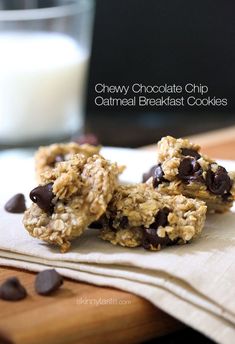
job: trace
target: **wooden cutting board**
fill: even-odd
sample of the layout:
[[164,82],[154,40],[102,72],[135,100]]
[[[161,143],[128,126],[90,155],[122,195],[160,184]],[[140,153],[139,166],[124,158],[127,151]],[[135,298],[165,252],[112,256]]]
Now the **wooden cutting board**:
[[[34,290],[35,274],[15,269],[0,267],[0,282],[11,276],[17,276],[28,290],[29,298],[20,302],[9,302],[0,300],[0,331],[12,339],[14,343],[31,344],[48,344],[105,343],[137,343],[172,332],[183,327],[184,325],[152,305],[147,301],[135,295],[111,288],[99,287],[66,279],[63,287],[53,296],[43,297],[36,294]],[[228,159],[235,159],[235,126],[231,128],[190,137],[191,140],[203,145],[203,152],[215,158]],[[155,149],[155,146],[150,146],[143,149]]]

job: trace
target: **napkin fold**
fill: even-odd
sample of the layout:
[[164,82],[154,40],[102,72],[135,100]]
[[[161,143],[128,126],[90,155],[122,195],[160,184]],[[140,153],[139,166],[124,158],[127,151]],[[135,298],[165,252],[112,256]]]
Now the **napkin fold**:
[[0,206],[0,265],[21,268],[33,271],[39,271],[49,267],[55,267],[62,275],[77,280],[99,285],[119,288],[136,294],[145,298],[161,309],[190,326],[200,331],[217,342],[228,344],[233,343],[235,335],[235,214],[233,213],[211,215],[207,217],[206,225],[200,238],[192,243],[187,245],[170,247],[158,252],[150,252],[140,248],[130,249],[112,245],[99,239],[97,230],[93,229],[87,230],[83,236],[74,241],[69,252],[61,254],[58,249],[29,236],[22,226],[22,215],[11,214],[4,212],[2,203]]

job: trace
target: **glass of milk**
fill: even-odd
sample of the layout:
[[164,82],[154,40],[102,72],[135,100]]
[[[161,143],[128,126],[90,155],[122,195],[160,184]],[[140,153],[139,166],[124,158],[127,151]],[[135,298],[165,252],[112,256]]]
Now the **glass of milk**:
[[[86,87],[87,70],[91,44],[94,4],[92,0],[63,1],[29,0],[14,1],[0,0],[0,147],[28,146],[66,140],[74,134],[82,131],[83,125],[83,110]],[[51,7],[45,7],[47,3],[54,5]],[[18,7],[14,7],[15,2]]]

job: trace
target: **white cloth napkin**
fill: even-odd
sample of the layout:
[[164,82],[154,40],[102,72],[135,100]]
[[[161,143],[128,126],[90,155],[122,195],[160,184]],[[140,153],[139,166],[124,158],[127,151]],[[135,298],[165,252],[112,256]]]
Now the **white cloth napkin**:
[[[205,228],[200,238],[191,244],[180,246],[170,247],[159,252],[150,252],[140,248],[130,249],[112,245],[99,239],[97,230],[87,230],[84,235],[73,242],[71,250],[64,254],[59,253],[58,249],[29,236],[22,226],[22,215],[10,214],[4,211],[3,207],[6,200],[6,195],[13,191],[12,186],[3,182],[2,189],[6,185],[4,200],[0,195],[0,265],[16,267],[34,271],[39,271],[48,267],[54,267],[63,275],[77,280],[99,285],[115,287],[137,294],[147,299],[155,305],[168,313],[220,343],[230,344],[234,342],[235,334],[235,213],[208,216]],[[29,185],[28,181],[22,179],[22,185]],[[126,174],[130,177],[130,170],[127,170]],[[131,172],[135,173],[133,167]],[[25,171],[24,176],[28,176]]]

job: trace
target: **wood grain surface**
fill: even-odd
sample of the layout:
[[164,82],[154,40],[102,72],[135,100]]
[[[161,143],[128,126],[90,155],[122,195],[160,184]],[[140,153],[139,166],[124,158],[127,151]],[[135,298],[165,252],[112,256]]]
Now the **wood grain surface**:
[[[220,159],[235,159],[235,126],[231,126],[231,127],[205,133],[197,135],[191,136],[188,138],[193,142],[199,144],[202,148],[202,152],[211,156],[212,157]],[[149,145],[151,146],[142,147],[141,149],[154,151],[156,149],[156,145]]]
[[[0,300],[0,332],[12,339],[14,343],[31,344],[48,344],[105,343],[137,343],[172,332],[183,327],[181,323],[155,307],[145,300],[132,294],[111,288],[99,287],[66,279],[62,288],[54,296],[43,297],[36,294],[34,290],[35,273],[0,267],[0,282],[11,276],[18,276],[29,293],[28,299],[18,302],[9,302]],[[203,145],[203,152],[216,158],[229,159],[235,159],[235,126],[230,128],[191,137],[191,140]],[[94,305],[95,300],[105,303],[105,300],[109,300],[107,304]],[[155,149],[155,146],[150,146],[144,149]]]
[[[87,344],[108,343],[136,343],[177,330],[183,326],[179,322],[141,298],[129,293],[110,288],[98,287],[65,279],[64,285],[52,296],[40,296],[35,293],[34,288],[35,274],[14,269],[5,268],[1,268],[0,275],[0,282],[11,276],[17,276],[28,291],[29,296],[24,300],[16,302],[0,301],[0,333],[3,332],[5,336],[12,339],[14,343],[31,344],[68,344],[83,343]],[[97,306],[93,302],[101,302]]]

